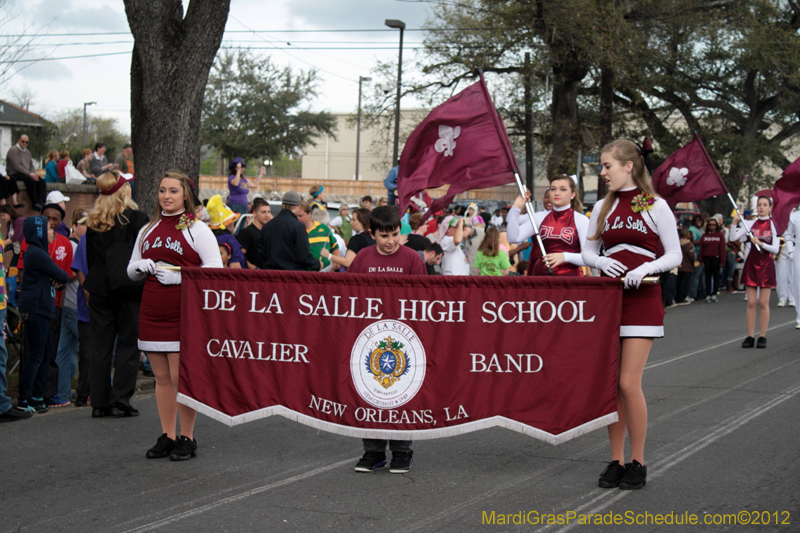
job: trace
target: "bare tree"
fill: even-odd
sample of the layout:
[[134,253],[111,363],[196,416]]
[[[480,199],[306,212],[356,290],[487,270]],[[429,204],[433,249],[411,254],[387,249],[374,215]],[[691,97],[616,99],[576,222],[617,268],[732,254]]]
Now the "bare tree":
[[[23,24],[20,20],[20,13],[12,10],[12,0],[0,0],[0,85],[9,80],[16,72],[14,68],[30,51],[34,42],[43,34],[44,30],[32,31],[31,26]],[[34,64],[29,61],[27,65]]]
[[161,176],[166,170],[176,169],[187,174],[197,183],[200,161],[201,112],[208,75],[221,42],[230,6],[230,0],[192,0],[185,11],[181,0],[125,0],[126,13],[134,41],[131,70],[131,139],[136,154],[137,198],[145,212],[154,212],[156,207],[155,191]]

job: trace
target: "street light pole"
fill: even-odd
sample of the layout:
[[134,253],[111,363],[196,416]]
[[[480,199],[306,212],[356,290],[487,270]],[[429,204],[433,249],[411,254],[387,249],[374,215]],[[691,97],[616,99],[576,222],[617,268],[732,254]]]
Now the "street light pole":
[[90,102],[84,103],[83,126],[83,141],[84,147],[88,143],[88,139],[87,118],[86,108],[90,105],[96,105],[96,102]]
[[355,179],[357,182],[359,179],[359,169],[360,147],[360,135],[361,113],[362,86],[362,82],[366,81],[370,81],[373,79],[370,77],[365,77],[359,76],[358,110],[357,113],[357,135],[356,156]]
[[399,55],[398,66],[397,90],[396,95],[395,118],[394,144],[393,151],[393,158],[390,167],[394,167],[398,161],[399,136],[400,116],[401,82],[402,70],[403,33],[406,26],[404,22],[394,19],[387,19],[384,24],[391,28],[400,29]]

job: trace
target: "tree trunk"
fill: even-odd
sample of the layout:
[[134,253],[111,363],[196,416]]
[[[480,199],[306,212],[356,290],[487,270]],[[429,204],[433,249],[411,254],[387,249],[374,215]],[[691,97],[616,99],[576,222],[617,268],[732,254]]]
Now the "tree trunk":
[[548,159],[547,172],[548,177],[561,173],[569,175],[573,173],[577,151],[582,146],[582,142],[579,130],[579,120],[577,100],[577,93],[578,85],[588,72],[588,67],[576,57],[575,52],[570,52],[562,61],[554,65],[553,69],[554,77],[552,109],[553,127],[553,137],[552,150]]
[[[604,64],[601,68],[601,87],[600,118],[599,116],[601,135],[601,148],[613,140],[613,114],[614,92],[614,84],[615,74],[614,69]],[[604,198],[607,193],[607,188],[603,179],[598,178],[597,196],[597,200]]]
[[125,0],[126,13],[134,40],[131,69],[131,138],[136,157],[136,181],[137,201],[144,212],[152,215],[157,208],[157,189],[164,171],[175,169],[187,174],[199,185],[201,111],[208,75],[222,38],[231,0],[191,0],[185,17],[181,0]]

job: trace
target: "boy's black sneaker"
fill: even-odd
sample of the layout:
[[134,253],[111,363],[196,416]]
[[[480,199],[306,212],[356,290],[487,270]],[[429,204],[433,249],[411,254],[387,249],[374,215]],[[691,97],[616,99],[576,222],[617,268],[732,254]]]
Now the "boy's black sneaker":
[[20,420],[31,418],[34,414],[34,409],[29,409],[17,407],[13,407],[8,410],[0,414],[0,422],[4,422]]
[[767,339],[762,336],[758,338],[756,346],[758,348],[766,348],[767,344]]
[[371,472],[386,467],[386,457],[385,453],[375,452],[366,452],[355,467],[355,472]]
[[389,472],[393,474],[401,474],[409,472],[413,459],[413,450],[408,452],[393,452],[390,468]]
[[619,483],[619,488],[623,490],[635,490],[640,489],[646,485],[647,468],[634,459],[630,465],[629,465],[625,474]]
[[614,488],[619,487],[621,481],[627,472],[629,465],[621,465],[618,460],[611,461],[600,475],[598,486],[601,488]]
[[43,399],[31,399],[27,404],[34,409],[37,414],[42,414],[48,412],[50,408],[44,401]]
[[173,450],[176,444],[174,440],[169,438],[165,432],[158,439],[156,444],[146,452],[146,457],[149,459],[161,458],[168,457]]
[[741,344],[742,348],[751,348],[755,345],[755,341],[754,337],[750,336],[748,336]]
[[184,461],[196,456],[197,445],[197,441],[184,436],[179,436],[175,443],[174,447],[169,455],[169,459],[172,461]]

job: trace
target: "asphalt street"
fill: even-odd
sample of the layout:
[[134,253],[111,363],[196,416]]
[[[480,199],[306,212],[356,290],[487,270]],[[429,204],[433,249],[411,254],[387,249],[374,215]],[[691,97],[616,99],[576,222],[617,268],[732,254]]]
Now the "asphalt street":
[[[656,341],[643,378],[650,416],[645,459],[649,470],[647,487],[636,492],[597,488],[597,479],[610,455],[605,428],[555,447],[505,429],[491,429],[450,438],[414,442],[414,463],[410,474],[392,476],[387,470],[357,475],[352,468],[362,452],[359,440],[316,431],[278,416],[230,428],[200,415],[195,432],[199,443],[198,458],[183,463],[145,459],[145,453],[161,432],[153,393],[133,397],[142,415],[132,419],[91,419],[90,408],[55,410],[30,420],[0,425],[0,533],[11,532],[275,531],[456,531],[606,531],[619,528],[641,531],[739,531],[800,531],[800,330],[795,329],[795,308],[773,308],[767,349],[742,349],[739,344],[745,335],[745,302],[740,294],[720,296],[718,304],[695,303],[667,311],[665,339]],[[579,525],[580,515],[595,520],[623,520],[623,525]],[[672,523],[696,519],[698,526],[654,525],[657,515]],[[543,515],[554,515],[565,524],[537,524]],[[706,520],[728,523],[704,526]]]

